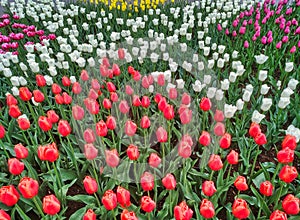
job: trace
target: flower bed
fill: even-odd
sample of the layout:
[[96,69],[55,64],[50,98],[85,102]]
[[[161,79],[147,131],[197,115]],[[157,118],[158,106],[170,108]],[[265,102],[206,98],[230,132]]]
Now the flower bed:
[[300,28],[299,23],[300,1],[253,1],[235,2],[219,1],[171,2],[146,2],[139,7],[135,1],[134,7],[118,7],[119,2],[81,2],[71,3],[44,1],[26,3],[20,0],[9,4],[2,0],[6,13],[0,19],[0,84],[0,146],[1,163],[0,172],[0,219],[210,219],[299,219],[299,178],[300,100],[299,96],[300,62]]

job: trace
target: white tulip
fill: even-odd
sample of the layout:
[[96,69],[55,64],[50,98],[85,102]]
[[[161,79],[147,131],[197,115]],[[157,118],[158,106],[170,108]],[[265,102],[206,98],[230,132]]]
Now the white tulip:
[[17,76],[12,76],[10,79],[11,82],[13,86],[20,86],[19,80]]
[[207,64],[208,69],[212,69],[214,66],[215,62],[212,58],[211,60],[208,60],[208,66]]
[[206,47],[202,48],[204,49],[204,56],[208,56],[210,52],[210,47]]
[[270,98],[263,98],[262,101],[261,110],[266,111],[268,111],[272,105],[272,99]]
[[276,84],[278,90],[280,90],[281,86],[281,81],[279,79]]
[[19,96],[19,89],[17,87],[13,86],[11,90],[14,96]]
[[199,71],[203,71],[205,67],[203,62],[201,61],[202,62],[198,62],[198,67]]
[[225,53],[223,59],[224,57],[225,62],[229,62],[230,58],[230,55],[227,53]]
[[292,62],[287,62],[285,65],[285,72],[289,73],[290,72],[293,70],[294,63]]
[[223,79],[225,80],[221,81],[221,89],[224,90],[228,90],[229,89],[230,81],[227,79]]
[[268,56],[263,55],[265,54],[259,54],[261,55],[256,55],[254,56],[256,60],[256,61],[258,64],[262,64],[266,62],[268,60]]
[[261,114],[256,110],[255,109],[252,115],[252,120],[251,118],[252,122],[258,123],[259,124],[265,117],[265,115]]
[[290,79],[288,83],[288,88],[292,89],[290,90],[295,90],[299,82],[298,80],[294,79]]
[[244,106],[244,101],[242,99],[238,99],[236,103],[237,110],[242,110]]
[[193,90],[196,92],[201,92],[201,90],[207,85],[203,84],[200,84],[202,83],[198,80],[197,79],[193,85],[192,83]]
[[27,71],[28,69],[26,65],[25,65],[22,61],[19,65],[22,71]]
[[69,62],[65,61],[61,63],[63,64],[62,65],[63,69],[68,70],[69,68]]
[[199,49],[204,49],[205,46],[204,41],[198,41]]
[[237,110],[237,107],[232,105],[225,104],[224,109],[224,116],[227,118],[232,118]]
[[252,93],[253,91],[253,86],[250,84],[246,85],[246,88],[245,89],[250,92]]
[[217,48],[217,45],[218,44],[214,43],[211,45],[211,48],[214,52]]
[[224,92],[220,89],[219,88],[216,92],[215,97],[217,101],[221,101],[222,100],[224,96]]
[[[49,72],[52,77],[56,76],[57,74],[57,72],[55,66],[50,66],[48,69]],[[67,61],[67,63],[68,63],[68,62]]]
[[217,63],[217,67],[221,69],[222,68],[224,67],[224,62],[225,64],[224,59],[220,58],[221,59],[218,59]]
[[264,70],[260,70],[259,73],[259,80],[261,81],[265,81],[266,80],[268,75],[268,71]]
[[203,79],[204,83],[205,84],[207,85],[211,83],[211,75],[204,75],[204,81]]
[[229,79],[230,82],[235,82],[238,75],[239,74],[237,74],[234,72],[230,72]]
[[288,97],[280,97],[279,104],[278,102],[278,107],[282,109],[286,108],[290,103],[290,98]]
[[19,77],[19,82],[21,86],[26,86],[27,84],[27,80],[22,76]]
[[249,102],[252,94],[250,91],[246,90],[244,90],[243,97],[242,96],[243,101],[248,102]]
[[219,57],[219,53],[215,52],[211,55],[214,55],[212,56],[214,60],[217,60]]
[[234,59],[238,58],[238,56],[239,52],[235,50],[232,52],[232,58]]
[[76,61],[76,63],[77,63],[79,67],[84,67],[86,62],[86,61],[83,57],[79,57]]
[[287,129],[286,131],[286,135],[288,135],[288,134],[296,137],[296,142],[298,143],[300,139],[300,129],[295,127],[294,125],[290,125]]
[[50,86],[53,84],[53,80],[51,76],[45,75],[44,77],[46,81],[46,83],[49,87]]
[[224,53],[226,47],[223,45],[219,45],[218,48],[218,53],[222,54],[223,53]]
[[90,57],[87,61],[90,67],[94,67],[95,66],[95,62],[94,58]]
[[240,64],[242,65],[238,65],[236,69],[237,69],[237,74],[238,76],[242,76],[245,71],[244,65]]
[[152,93],[154,92],[154,87],[155,86],[151,85],[149,87],[149,92]]
[[183,89],[185,84],[185,83],[183,79],[178,79],[176,80],[177,86],[178,89]]
[[261,92],[262,95],[266,95],[268,92],[270,88],[268,85],[264,84],[261,86],[260,94]]
[[216,90],[216,88],[214,87],[209,87],[207,91],[207,97],[211,99],[215,96]]
[[281,94],[281,97],[285,97],[289,98],[294,92],[295,91],[291,90],[288,86],[287,88],[285,88]]
[[70,76],[70,80],[72,84],[76,82],[76,77],[74,76]]

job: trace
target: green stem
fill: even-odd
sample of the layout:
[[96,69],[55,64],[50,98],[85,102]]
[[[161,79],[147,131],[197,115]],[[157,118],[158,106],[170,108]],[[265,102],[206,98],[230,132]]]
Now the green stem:
[[68,144],[71,150],[71,155],[72,161],[75,167],[77,174],[78,178],[80,175],[80,174],[76,158],[75,159],[75,154],[73,146],[70,141],[69,137],[67,135],[67,138]]
[[273,176],[271,181],[274,186],[274,182],[279,170],[281,166],[281,163],[278,163],[276,167],[276,169]]
[[147,215],[148,216],[148,220],[151,220],[151,216],[149,211]]
[[277,193],[277,197],[275,201],[274,210],[278,209],[278,205],[281,195],[283,187],[283,183],[281,181],[280,184],[280,189],[278,195]]
[[210,175],[210,178],[208,179],[212,180],[214,173],[213,169]]
[[25,131],[23,129],[22,132],[23,138],[24,138],[27,145],[28,147],[30,144],[25,134]]
[[96,171],[96,163],[94,159],[92,162],[92,165],[94,174],[94,178],[95,178],[98,185],[98,192],[99,192],[101,187],[100,186],[98,175]]
[[115,210],[114,208],[112,211],[114,219],[115,220],[117,220],[116,217],[115,213],[116,215]]
[[[257,217],[257,219],[259,219],[261,214],[262,208],[260,205]],[[263,200],[265,201],[265,196],[263,196]]]
[[60,176],[57,170],[57,168],[54,162],[52,164],[56,177],[56,179],[58,183],[60,190],[62,187],[62,185]]
[[33,109],[30,103],[28,101],[27,104],[28,106],[33,119],[36,125],[38,124],[37,121],[36,117],[37,119],[36,115],[37,117],[37,115],[35,111]]
[[8,160],[10,157],[6,149],[6,147],[5,147],[3,142],[1,138],[0,140],[0,144],[2,147],[5,154]]
[[24,212],[18,204],[15,204],[15,206],[17,210],[20,214],[22,217],[22,218],[24,217],[26,218],[22,220],[30,220],[30,219]]
[[255,167],[256,163],[259,153],[259,145],[257,145],[255,158],[254,159],[250,174],[250,177],[252,177]]
[[227,184],[230,176],[230,175],[232,167],[231,163],[228,170],[227,179],[226,177],[226,182]]
[[163,142],[161,143],[162,153],[162,159],[163,165],[162,163],[163,168],[162,166],[163,170],[162,174],[164,177],[165,173],[165,147]]
[[42,217],[43,219],[45,216],[41,208],[41,207],[37,201],[36,197],[33,197],[33,201],[35,205],[38,210],[38,211]]
[[99,199],[96,193],[94,193],[94,197],[96,198],[97,205],[98,203],[98,208],[102,207],[101,206]]

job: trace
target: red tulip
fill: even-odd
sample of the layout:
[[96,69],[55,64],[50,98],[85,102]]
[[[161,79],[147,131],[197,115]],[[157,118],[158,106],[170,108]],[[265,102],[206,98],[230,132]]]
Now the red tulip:
[[25,147],[20,143],[14,146],[14,151],[16,155],[16,158],[20,159],[24,159],[27,158],[28,154],[28,149]]
[[106,123],[102,120],[97,123],[96,124],[96,132],[98,136],[103,137],[107,135],[107,131],[108,132]]
[[60,94],[62,91],[61,87],[57,84],[55,83],[53,83],[52,86],[52,90],[53,94]]
[[97,90],[97,91],[93,89],[90,89],[88,96],[88,98],[92,99],[93,100],[97,100],[99,96],[99,91],[101,90]]
[[86,98],[85,100],[84,98],[84,103],[86,107],[86,108],[91,114],[95,115],[99,113],[100,106],[99,105],[98,101],[90,98]]
[[143,196],[141,199],[141,209],[145,212],[151,212],[155,209],[156,205],[154,201],[148,196]]
[[88,81],[89,80],[89,76],[87,71],[86,70],[82,70],[81,73],[80,77],[82,81]]
[[211,170],[217,171],[221,169],[222,169],[223,165],[222,161],[219,155],[217,155],[213,154],[213,156],[212,154],[208,162],[208,165]]
[[19,128],[22,130],[26,130],[30,128],[30,121],[26,118],[18,118],[17,123],[18,121]]
[[51,130],[52,126],[52,124],[50,120],[45,116],[40,116],[38,120],[38,124],[40,128],[44,131],[48,131]]
[[146,129],[150,127],[151,123],[149,118],[147,117],[149,116],[144,115],[146,116],[143,116],[140,122],[140,124],[141,128]]
[[59,121],[59,117],[54,110],[51,110],[47,111],[47,116],[51,123],[53,123],[53,124],[58,122]]
[[23,172],[24,168],[24,163],[23,163],[19,160],[16,158],[12,158],[8,159],[8,168],[10,173],[14,175],[19,175]]
[[149,158],[148,162],[151,167],[156,168],[159,166],[161,162],[161,158],[155,153],[151,153]]
[[165,97],[162,97],[159,102],[158,105],[158,109],[162,112],[164,112],[164,110],[168,105],[168,104]]
[[244,200],[239,198],[235,200],[232,206],[232,212],[235,217],[239,219],[246,219],[249,215],[250,214],[250,210],[248,209],[247,202]]
[[6,133],[5,129],[0,123],[0,139],[3,139],[5,137],[5,133]]
[[240,191],[244,191],[248,189],[248,187],[246,179],[244,176],[238,176],[235,181],[234,184],[235,187]]
[[170,89],[168,94],[170,99],[175,100],[177,98],[178,94],[176,88],[170,88]]
[[111,109],[112,105],[110,100],[106,98],[104,98],[102,103],[104,108],[107,109]]
[[22,114],[17,105],[10,105],[9,108],[9,115],[14,118],[17,118]]
[[39,186],[38,182],[35,180],[29,177],[23,177],[20,181],[18,185],[18,188],[21,193],[25,199],[30,199],[34,197],[38,194]]
[[159,127],[156,132],[157,141],[161,143],[166,142],[167,142],[168,138],[168,136],[167,132],[163,127]]
[[125,208],[130,206],[131,205],[130,198],[130,192],[126,189],[122,187],[118,186],[117,189],[117,199],[118,203],[122,206],[121,207]]
[[96,149],[94,145],[90,143],[91,144],[85,144],[84,147],[84,152],[86,159],[91,160],[95,159],[98,155],[98,151],[97,147]]
[[63,99],[63,103],[67,105],[71,104],[72,102],[72,98],[68,93],[64,92],[62,94]]
[[147,172],[144,172],[142,176],[141,177],[141,185],[143,190],[146,191],[151,191],[154,187],[154,177],[151,173]]
[[54,143],[38,147],[38,156],[40,160],[49,161],[49,162],[53,162],[57,160],[59,156],[59,153],[55,143]]
[[20,197],[19,193],[13,185],[8,185],[10,186],[2,186],[0,189],[0,201],[4,204],[8,206],[12,206],[16,204],[18,201]]
[[217,191],[215,187],[215,185],[213,181],[209,181],[207,180],[203,182],[202,186],[202,190],[203,194],[207,196],[211,196]]
[[68,87],[71,85],[71,81],[67,76],[63,76],[62,78],[62,82],[63,86]]
[[190,95],[186,94],[188,93],[183,93],[181,100],[181,104],[188,105],[191,103],[191,99]]
[[260,186],[260,193],[263,195],[267,196],[271,196],[273,194],[273,190],[274,188],[271,182],[269,181],[265,181],[261,183]]
[[219,144],[222,149],[226,149],[230,147],[231,143],[231,135],[229,133],[225,133],[221,138],[219,142]]
[[68,136],[71,132],[71,128],[69,123],[67,122],[69,121],[64,120],[60,120],[58,123],[58,128],[57,128],[59,133],[64,137]]
[[165,83],[165,81],[164,74],[159,74],[157,77],[157,83],[159,86],[163,86]]
[[191,110],[187,108],[185,109],[181,112],[180,117],[181,124],[189,124],[191,122],[192,118],[192,110]]
[[168,190],[174,190],[176,186],[176,180],[173,174],[168,173],[162,180],[162,183],[164,187]]
[[121,61],[122,60],[125,58],[125,52],[123,48],[119,48],[118,51],[118,57]]
[[97,181],[93,178],[89,176],[86,176],[83,181],[83,183],[85,190],[88,194],[93,194],[97,192],[98,190],[98,186]]
[[130,160],[136,160],[138,159],[140,154],[139,153],[138,147],[132,144],[130,144],[127,149],[127,155]]
[[202,131],[202,132],[199,138],[199,143],[204,146],[208,146],[211,142],[211,138],[209,133],[206,131]]
[[107,210],[112,210],[117,207],[117,197],[115,193],[111,190],[107,190],[104,194],[102,198],[102,202],[104,206]]
[[37,74],[36,77],[36,82],[39,87],[43,87],[46,86],[46,81],[43,75]]
[[129,136],[134,136],[135,132],[136,134],[137,126],[133,121],[129,120],[127,121],[126,121],[124,129],[126,135]]
[[179,205],[175,206],[174,210],[174,214],[175,220],[190,220],[192,218],[193,214],[193,213],[192,209],[189,208],[185,201],[182,201]]
[[119,163],[120,160],[119,155],[116,149],[111,149],[113,150],[105,150],[105,154],[106,160],[107,165],[111,167],[117,167]]
[[121,214],[121,220],[138,220],[138,218],[137,218],[135,213],[133,211],[129,211],[125,209],[124,209],[122,213]]
[[278,162],[281,163],[285,164],[290,163],[292,163],[294,160],[294,150],[291,150],[291,149],[287,147],[288,148],[283,148],[282,150],[278,151],[277,156]]
[[102,64],[106,66],[106,67],[110,67],[109,59],[106,57],[105,56],[102,60]]
[[214,206],[212,202],[206,199],[203,199],[200,206],[200,214],[205,218],[212,218],[215,214]]
[[259,124],[258,124],[254,122],[253,121],[249,129],[249,135],[254,138],[259,134],[261,133],[261,130]]
[[80,83],[76,82],[74,82],[72,86],[72,92],[75,94],[80,94],[82,90]]
[[116,88],[114,84],[111,82],[107,82],[106,85],[108,91],[111,92],[116,92]]
[[86,213],[84,214],[83,219],[84,220],[96,220],[96,215],[92,209],[88,209]]
[[119,105],[119,109],[121,113],[126,114],[129,112],[130,108],[128,105],[127,101],[126,100],[122,100]]
[[116,121],[115,117],[111,116],[108,116],[106,120],[106,124],[108,129],[113,130],[116,128]]
[[55,102],[59,105],[63,105],[64,104],[64,100],[62,95],[60,94],[56,94],[55,97]]
[[150,100],[148,96],[143,96],[141,102],[142,107],[147,108],[150,106]]
[[178,155],[182,157],[183,158],[189,158],[191,156],[192,152],[192,146],[189,142],[188,144],[188,141],[181,140],[179,143],[178,148]]
[[289,194],[283,199],[282,203],[282,207],[285,212],[289,215],[298,215],[299,213],[299,202],[300,202],[299,198],[298,198],[291,194]]
[[206,111],[210,110],[212,104],[211,103],[210,99],[205,97],[201,99],[200,104],[200,109],[204,111]]
[[142,106],[141,105],[141,101],[138,95],[133,95],[132,100],[132,105],[136,107]]
[[214,120],[218,122],[222,122],[224,119],[225,118],[223,112],[222,111],[217,109],[215,112],[214,116]]
[[111,94],[110,92],[110,100],[113,102],[117,102],[118,100],[118,94],[116,92],[112,92]]
[[267,140],[265,134],[261,133],[257,135],[254,140],[255,140],[255,143],[259,145],[263,145],[267,143]]
[[96,138],[93,130],[89,128],[85,130],[83,134],[84,139],[86,143],[91,143],[95,142]]
[[288,219],[286,213],[282,211],[278,210],[274,210],[276,211],[272,212],[269,219],[272,220],[286,220]]
[[32,98],[32,94],[28,88],[26,87],[20,87],[19,90],[19,95],[20,99],[24,101],[28,101]]
[[238,164],[239,155],[238,152],[237,152],[233,150],[231,150],[231,152],[227,155],[227,159],[228,163],[233,165]]
[[84,116],[84,110],[81,106],[77,105],[76,105],[72,107],[72,115],[75,120],[82,120]]
[[43,93],[39,90],[35,90],[33,91],[34,101],[38,103],[39,103],[43,102],[45,98]]
[[59,200],[54,196],[56,195],[50,194],[52,195],[48,195],[43,198],[43,212],[49,215],[56,215],[60,210],[60,204]]
[[281,148],[290,148],[291,150],[295,150],[297,146],[296,139],[296,137],[291,135],[286,135],[283,141],[282,142],[281,146],[283,147]]
[[285,165],[281,170],[279,174],[279,178],[284,182],[289,183],[293,181],[293,180],[297,178],[298,174],[297,169],[293,166]]
[[0,212],[0,219],[3,220],[11,220],[10,215],[9,217],[9,213],[8,215],[5,211],[1,209]]
[[16,98],[12,95],[11,94],[7,94],[6,97],[6,102],[7,106],[16,105],[18,104],[18,102]]
[[217,122],[215,126],[214,127],[214,134],[217,136],[223,136],[225,133],[225,125],[221,122]]

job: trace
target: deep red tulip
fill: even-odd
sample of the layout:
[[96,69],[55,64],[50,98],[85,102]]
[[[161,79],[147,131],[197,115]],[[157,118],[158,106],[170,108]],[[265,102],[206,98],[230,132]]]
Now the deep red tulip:
[[163,143],[163,142],[167,142],[168,138],[168,136],[167,132],[163,127],[159,127],[156,132],[156,137],[158,142]]
[[104,98],[102,103],[104,108],[107,109],[111,109],[112,105],[111,101],[109,99],[105,98]]
[[67,122],[69,121],[64,120],[60,120],[58,123],[58,127],[57,129],[60,134],[64,137],[68,136],[71,132],[71,127],[69,123]]
[[119,109],[121,113],[126,114],[129,112],[130,106],[129,108],[128,104],[126,100],[122,100],[119,105]]
[[8,206],[12,206],[16,204],[18,201],[20,197],[19,193],[13,185],[10,185],[6,186],[2,186],[0,189],[0,201],[4,204]]
[[296,139],[296,137],[291,135],[286,135],[283,141],[282,142],[281,146],[283,147],[281,148],[290,148],[291,150],[295,150],[297,146]]
[[96,215],[92,209],[88,209],[86,213],[84,214],[83,219],[84,220],[96,220]]
[[98,136],[102,137],[106,136],[108,131],[106,123],[102,120],[97,123],[96,124],[96,132]]
[[161,158],[155,153],[151,153],[149,157],[148,162],[151,167],[156,168],[160,165],[161,161]]
[[38,147],[38,156],[40,160],[49,161],[49,162],[53,162],[57,160],[59,156],[59,152],[55,143],[54,143]]
[[117,167],[119,163],[120,160],[119,155],[116,149],[111,149],[113,150],[105,150],[105,154],[106,160],[107,165],[111,167]]
[[281,170],[279,173],[279,178],[284,182],[289,183],[293,181],[293,180],[297,178],[298,174],[297,169],[293,166],[285,165]]
[[72,92],[75,94],[80,94],[82,90],[80,83],[76,82],[74,82],[72,86]]
[[226,149],[230,147],[231,143],[231,135],[229,133],[225,133],[221,138],[219,141],[219,144],[222,149]]
[[39,103],[43,102],[45,98],[43,93],[39,90],[34,90],[33,93],[34,101],[38,103]]
[[207,218],[212,218],[215,214],[214,206],[212,202],[206,199],[203,199],[200,206],[200,213],[203,217],[209,219]]
[[193,213],[192,209],[189,208],[185,201],[182,201],[180,204],[174,207],[174,214],[175,220],[190,220],[192,218],[193,214]]
[[40,128],[44,131],[48,131],[51,130],[52,126],[52,124],[50,120],[45,116],[40,116],[38,120],[38,124]]
[[234,184],[235,187],[240,191],[244,191],[248,189],[247,181],[245,177],[243,176],[238,176],[235,181]]
[[223,165],[222,161],[219,155],[217,155],[213,154],[213,156],[212,154],[208,162],[208,164],[209,168],[214,171],[218,171],[218,170],[222,169]]
[[283,148],[282,150],[278,151],[277,156],[278,162],[281,163],[285,164],[290,163],[292,163],[294,160],[294,150],[291,150],[291,149],[287,147],[288,148]]
[[97,181],[93,178],[89,176],[86,176],[83,181],[83,183],[85,190],[88,194],[93,194],[97,192],[98,190],[98,186]]
[[138,147],[132,144],[130,144],[127,149],[127,155],[130,160],[136,160],[138,159],[140,154],[139,153]]
[[12,95],[11,94],[7,94],[6,98],[6,102],[7,106],[16,105],[18,104],[18,102],[16,98]]
[[271,182],[269,181],[265,181],[261,183],[260,186],[260,193],[263,195],[267,196],[271,196],[273,194],[273,190],[274,188]]
[[254,122],[253,121],[249,129],[249,135],[254,138],[259,134],[261,133],[261,130],[259,124],[258,124]]
[[141,105],[141,101],[138,95],[133,95],[132,100],[132,105],[136,107],[142,106]]
[[52,195],[48,195],[43,198],[43,212],[49,215],[55,215],[59,212],[61,207],[60,204],[59,200],[57,199],[55,195],[51,194]]
[[84,110],[81,106],[77,105],[76,105],[72,107],[72,115],[75,120],[82,120],[84,116]]
[[23,177],[20,181],[18,185],[18,188],[21,193],[25,199],[30,199],[34,197],[38,194],[39,186],[38,181],[35,180],[29,177]]
[[207,180],[203,182],[202,186],[202,190],[203,194],[207,196],[211,196],[217,191],[215,187],[215,185],[213,181],[209,181]]
[[166,105],[166,106],[163,111],[164,117],[168,120],[172,120],[175,116],[174,109],[173,105],[169,105],[170,104]]
[[292,215],[298,215],[299,213],[299,205],[300,201],[299,198],[298,198],[291,194],[286,195],[282,202],[282,206],[283,210],[287,213],[285,214]]
[[151,173],[147,172],[144,172],[142,176],[141,177],[141,185],[143,190],[146,191],[151,191],[154,187],[154,177]]
[[173,174],[169,173],[162,179],[162,183],[164,187],[168,190],[174,190],[176,186],[176,180]]
[[145,212],[152,212],[156,207],[156,203],[148,196],[143,196],[141,199],[141,209]]
[[17,105],[10,105],[9,108],[9,115],[14,118],[17,118],[22,114]]
[[269,219],[272,220],[286,220],[288,219],[286,213],[282,211],[278,210],[274,210],[276,211],[272,212]]
[[19,90],[19,95],[20,99],[24,101],[28,101],[32,98],[32,94],[28,88],[26,87],[20,87]]
[[62,82],[63,86],[68,87],[71,85],[71,82],[70,78],[66,77],[68,76],[63,76],[62,78]]
[[39,87],[43,87],[46,86],[46,81],[43,75],[38,74],[37,76],[36,74],[36,82]]
[[53,124],[58,122],[59,121],[59,117],[54,110],[50,110],[48,111],[47,112],[47,116],[51,123]]
[[239,219],[246,219],[250,214],[250,210],[248,208],[247,202],[244,200],[239,198],[237,199],[233,202],[232,208],[232,212],[235,217]]
[[11,174],[15,175],[19,175],[23,172],[24,168],[24,163],[22,163],[19,159],[15,158],[9,158],[8,161],[8,169]]
[[121,220],[138,220],[137,216],[136,215],[133,211],[129,211],[126,209],[125,208],[121,214]]
[[254,139],[256,144],[261,145],[263,145],[267,143],[267,140],[265,134],[261,133],[257,135]]
[[114,84],[111,82],[107,82],[106,85],[108,91],[111,92],[116,92],[116,88]]
[[229,164],[233,165],[238,164],[239,155],[238,152],[237,152],[233,150],[231,150],[229,154],[227,156],[227,160]]
[[0,213],[0,219],[3,220],[11,220],[11,217],[8,215],[10,214],[8,214],[3,210],[1,208]]
[[30,128],[30,121],[26,118],[18,118],[17,123],[18,121],[19,128],[22,130],[26,130]]
[[204,146],[208,146],[211,142],[211,138],[209,133],[206,131],[202,131],[202,132],[199,138],[199,143]]
[[115,117],[111,116],[108,116],[106,120],[106,125],[108,129],[113,130],[116,128],[116,123],[117,125]]
[[98,155],[98,150],[94,145],[90,143],[91,144],[85,144],[84,147],[84,154],[86,158],[86,159],[91,160],[95,159]]
[[206,111],[210,110],[212,104],[211,103],[210,99],[205,97],[201,99],[200,104],[200,106],[199,104],[201,110]]
[[143,96],[141,102],[142,107],[147,108],[150,106],[150,100],[148,96]]
[[122,187],[118,186],[117,189],[117,199],[118,203],[122,206],[121,207],[125,208],[130,206],[131,205],[130,198],[130,192],[126,189]]
[[127,121],[126,121],[124,129],[125,134],[128,136],[134,136],[136,132],[137,128],[137,126],[133,121],[129,120]]
[[149,118],[147,117],[149,116],[143,116],[140,122],[140,124],[141,128],[146,129],[150,127],[151,123]]
[[28,154],[28,149],[25,147],[20,143],[14,146],[14,151],[16,155],[16,158],[20,159],[24,159],[27,158]]
[[111,190],[107,190],[104,194],[102,198],[102,202],[104,206],[107,210],[112,210],[117,207],[117,197],[115,193]]
[[165,97],[162,97],[159,102],[158,105],[158,109],[162,112],[164,112],[164,110],[168,105],[167,101]]
[[53,94],[60,94],[62,91],[61,87],[57,84],[55,83],[53,83],[52,86],[52,90]]

